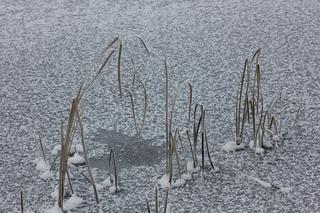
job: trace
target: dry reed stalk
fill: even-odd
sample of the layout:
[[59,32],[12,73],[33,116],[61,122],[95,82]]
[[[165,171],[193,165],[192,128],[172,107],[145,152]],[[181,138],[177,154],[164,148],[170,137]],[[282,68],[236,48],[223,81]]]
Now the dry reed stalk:
[[20,203],[21,209],[21,213],[24,213],[24,206],[23,197],[23,193],[24,192],[20,191]]
[[136,37],[138,40],[139,38],[139,40],[143,45],[149,56],[150,53],[145,43],[142,38],[138,37]]
[[120,39],[119,40],[118,56],[118,77],[119,93],[121,100],[122,98],[122,93],[121,78],[121,63],[122,47],[122,43]]
[[95,196],[96,202],[98,204],[99,204],[99,200],[97,191],[94,179],[92,174],[91,169],[90,163],[88,158],[87,153],[86,147],[84,139],[84,129],[81,120],[80,114],[76,102],[75,107],[75,108],[77,119],[79,124],[81,136],[81,141],[83,149],[84,157],[85,158],[88,171],[93,188]]
[[169,110],[169,83],[168,72],[167,63],[168,62],[164,61],[165,67],[165,82],[166,80],[165,87],[165,114],[166,138],[166,146],[165,150],[166,154],[166,174],[169,174],[169,164],[168,160],[169,156],[169,126],[168,122]]

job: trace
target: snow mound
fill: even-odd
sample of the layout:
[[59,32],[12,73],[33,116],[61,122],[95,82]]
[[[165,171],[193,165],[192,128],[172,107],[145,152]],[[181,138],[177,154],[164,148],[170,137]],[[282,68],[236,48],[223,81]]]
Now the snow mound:
[[222,150],[225,151],[230,152],[242,150],[244,149],[244,144],[237,145],[234,141],[229,141],[231,142],[227,142],[224,146],[223,144]]
[[78,164],[82,164],[86,162],[84,157],[83,157],[76,152],[73,157],[69,158],[69,159],[68,161],[73,164],[77,165]]
[[36,166],[36,170],[40,171],[41,172],[45,172],[49,170],[50,170],[50,164],[48,162],[41,158],[36,158],[33,162]]
[[67,211],[72,210],[72,209],[80,207],[83,202],[84,202],[83,199],[78,197],[74,194],[64,203],[64,205],[63,209]]

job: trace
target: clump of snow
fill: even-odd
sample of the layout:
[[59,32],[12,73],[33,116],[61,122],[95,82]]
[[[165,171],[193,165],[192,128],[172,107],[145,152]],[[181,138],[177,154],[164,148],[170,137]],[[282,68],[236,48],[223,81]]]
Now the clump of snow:
[[120,188],[118,185],[116,188],[116,185],[114,185],[110,187],[109,188],[110,193],[114,193],[120,190]]
[[108,187],[112,186],[113,185],[113,181],[111,180],[111,176],[108,176],[107,179],[106,178],[103,182],[103,186],[104,185]]
[[169,178],[170,180],[169,175],[165,174],[164,174],[158,182],[161,186],[163,188],[169,188],[170,186],[170,185]]
[[48,170],[39,175],[40,178],[46,180],[44,179],[49,179],[50,178],[54,176],[52,175],[54,175],[52,171]]
[[84,157],[83,157],[79,154],[76,152],[73,157],[69,158],[68,162],[69,162],[76,165],[85,163],[86,162]]
[[33,162],[35,165],[36,163],[36,170],[40,171],[41,172],[45,172],[49,170],[50,170],[50,164],[48,162],[41,158],[36,158]]
[[249,147],[255,151],[255,153],[260,154],[264,153],[265,151],[263,147],[261,147],[261,144],[258,140],[256,143],[256,145],[255,145],[253,140],[251,140],[249,144]]
[[66,211],[68,211],[81,206],[82,203],[84,202],[83,199],[78,197],[74,194],[72,194],[72,195],[64,204],[63,210],[64,209]]
[[200,168],[197,164],[195,168],[192,160],[191,162],[190,162],[188,162],[187,165],[187,172],[190,173],[195,173],[200,171]]
[[83,153],[84,151],[83,150],[83,146],[81,144],[77,143],[75,146],[77,152],[79,153]]
[[167,205],[166,212],[164,213],[171,213],[171,203],[168,203]]
[[45,211],[45,213],[63,213],[63,212],[59,207],[55,206]]
[[192,179],[192,175],[188,173],[186,174],[182,174],[181,177],[182,178],[185,180],[191,180]]
[[57,200],[59,191],[58,190],[58,186],[59,185],[55,186],[54,191],[49,195],[55,200]]
[[75,153],[76,151],[76,146],[75,145],[71,145],[69,152],[71,154]]
[[181,187],[185,185],[186,181],[181,175],[181,178],[176,180],[175,182],[174,180],[174,184],[173,182],[172,187]]
[[[104,187],[103,185],[97,183],[95,184],[96,188],[97,191],[101,191]],[[93,193],[94,191],[93,186],[90,186],[89,190]]]
[[51,153],[53,154],[51,155],[58,155],[60,153],[61,149],[61,144],[59,144],[55,146]]
[[244,149],[244,145],[243,143],[238,145],[233,141],[229,141],[231,142],[227,142],[222,148],[222,150],[229,152],[237,151],[242,150]]
[[273,145],[269,139],[265,138],[262,143],[263,147],[267,149],[269,149],[273,148]]
[[282,137],[280,135],[276,134],[275,135],[274,134],[272,138],[273,140],[273,141],[277,143],[280,142]]

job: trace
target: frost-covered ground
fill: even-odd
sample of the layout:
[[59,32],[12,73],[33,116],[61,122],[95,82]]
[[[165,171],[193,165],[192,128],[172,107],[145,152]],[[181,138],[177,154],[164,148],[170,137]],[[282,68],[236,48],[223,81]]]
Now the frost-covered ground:
[[[112,194],[105,188],[100,191],[102,209],[106,212],[141,212],[145,210],[145,194],[153,195],[154,188],[163,173],[163,163],[143,163],[143,159],[149,160],[156,147],[163,150],[164,134],[164,59],[168,60],[172,85],[184,80],[193,82],[195,101],[204,104],[207,109],[207,123],[211,153],[221,173],[206,173],[204,177],[196,176],[183,187],[172,189],[170,196],[173,212],[316,212],[320,211],[320,45],[320,4],[317,0],[273,1],[250,0],[246,1],[217,0],[213,1],[129,1],[81,0],[77,1],[61,0],[46,1],[16,0],[2,0],[0,4],[0,44],[1,48],[0,59],[0,120],[0,212],[10,212],[19,209],[19,193],[23,189],[28,209],[44,210],[54,205],[50,193],[54,191],[56,181],[40,179],[33,160],[39,156],[38,144],[35,138],[37,131],[41,133],[48,159],[52,159],[51,152],[54,146],[59,143],[59,121],[66,118],[71,100],[82,79],[93,77],[101,62],[101,53],[104,45],[114,36],[120,36],[124,44],[125,59],[123,63],[124,86],[128,85],[133,72],[129,57],[133,57],[138,67],[138,76],[146,85],[150,102],[147,123],[142,135],[147,144],[138,163],[130,161],[130,165],[120,167],[120,193]],[[233,153],[222,152],[221,147],[231,139],[230,129],[233,125],[234,97],[245,58],[252,55],[258,47],[262,48],[261,61],[263,76],[263,90],[268,101],[281,92],[285,105],[285,122],[289,123],[297,110],[301,106],[301,114],[297,128],[289,128],[290,134],[280,145],[278,150],[255,156],[250,150]],[[115,63],[114,58],[91,92],[88,107],[84,120],[86,141],[91,159],[104,157],[108,145],[103,138],[116,131],[128,136],[134,135],[135,131],[130,113],[130,104],[127,97],[121,102],[118,97]],[[86,202],[72,212],[93,212],[97,210],[92,192],[76,167],[72,167],[74,190]],[[177,116],[179,123],[186,120],[185,100],[187,99],[187,89],[183,89]],[[137,88],[137,112],[141,117],[143,101],[141,88]],[[107,172],[95,168],[96,183],[102,184]],[[148,55],[135,36],[143,38],[152,54]],[[276,183],[291,190],[274,190],[270,183]],[[119,151],[130,154],[130,144]]]

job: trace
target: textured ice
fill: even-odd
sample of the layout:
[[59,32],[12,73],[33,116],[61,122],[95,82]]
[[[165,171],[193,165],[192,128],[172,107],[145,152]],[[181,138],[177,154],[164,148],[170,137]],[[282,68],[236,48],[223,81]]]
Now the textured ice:
[[[37,0],[2,0],[0,4],[0,44],[1,48],[0,59],[0,119],[1,123],[0,140],[0,212],[11,212],[19,208],[19,192],[24,191],[27,208],[41,212],[52,207],[54,202],[50,195],[58,181],[54,178],[42,180],[32,161],[40,155],[34,140],[34,130],[40,131],[46,144],[45,152],[50,164],[54,158],[49,154],[56,144],[60,144],[60,120],[66,121],[72,98],[81,80],[93,77],[101,62],[102,47],[114,36],[120,36],[123,41],[124,52],[123,69],[123,87],[129,88],[133,71],[129,56],[133,58],[137,67],[137,75],[147,88],[149,100],[148,116],[141,137],[156,147],[163,148],[165,128],[164,121],[164,69],[163,60],[168,60],[172,92],[181,81],[190,81],[193,86],[194,103],[202,103],[206,108],[206,123],[211,154],[221,173],[205,173],[204,178],[200,178],[198,173],[182,187],[172,189],[170,197],[172,212],[320,212],[320,162],[319,158],[320,106],[320,5],[318,0],[267,1],[259,0],[238,1],[226,0],[207,1],[177,0],[150,0],[136,1],[112,0],[80,1],[58,0],[43,1]],[[262,47],[261,58],[263,93],[268,93],[264,102],[268,103],[281,92],[283,105],[282,121],[282,130],[290,133],[278,146],[277,150],[266,150],[265,154],[257,155],[247,150],[230,153],[221,151],[221,147],[232,137],[230,129],[234,127],[234,115],[235,97],[245,58],[251,56],[258,47]],[[125,135],[134,136],[135,132],[129,98],[125,94],[122,101],[118,99],[116,60],[112,58],[111,63],[106,68],[88,97],[87,108],[83,118],[88,154],[91,159],[105,156],[108,145],[94,141],[100,130],[119,132]],[[107,190],[101,193],[100,206],[95,205],[95,200],[88,183],[81,175],[86,167],[71,167],[70,172],[73,176],[73,190],[86,201],[76,212],[143,212],[145,208],[145,192],[154,197],[154,188],[164,171],[164,162],[119,168],[119,181],[122,191],[112,194]],[[292,187],[289,193],[281,193],[258,186],[251,181],[242,179],[243,173],[269,180],[281,181],[281,186]],[[177,101],[175,126],[186,128],[188,88],[182,87],[181,95]],[[134,96],[138,122],[140,125],[143,112],[143,90],[137,83]],[[99,169],[94,177],[100,184],[109,175],[108,171]],[[299,107],[301,111],[296,127],[290,127]],[[151,54],[148,55],[136,36],[143,38]],[[165,193],[160,192],[162,202]],[[80,143],[80,138],[75,138],[76,143]]]

